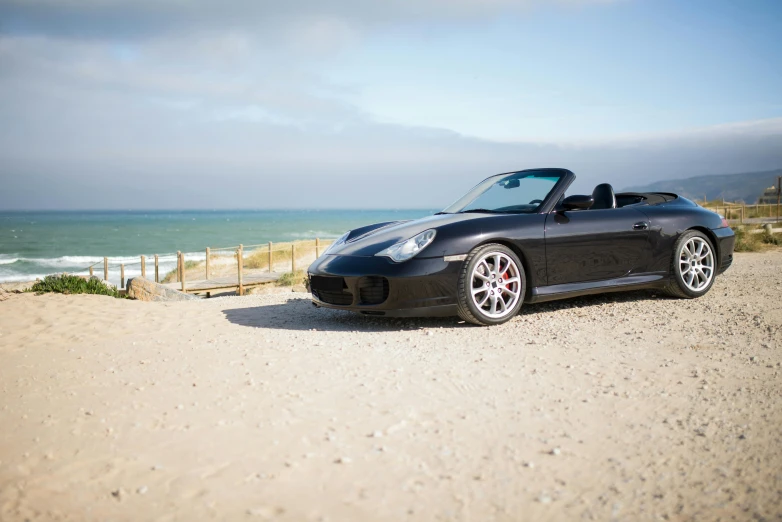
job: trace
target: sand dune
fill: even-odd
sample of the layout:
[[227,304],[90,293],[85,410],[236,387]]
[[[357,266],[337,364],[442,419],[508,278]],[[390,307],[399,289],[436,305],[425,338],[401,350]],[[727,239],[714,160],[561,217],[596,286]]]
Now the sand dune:
[[521,316],[500,327],[476,329],[451,319],[383,320],[312,308],[306,294],[284,293],[171,304],[137,302],[94,296],[16,295],[0,304],[0,520],[381,520],[776,520],[782,517],[782,345],[782,251],[740,256],[704,299],[693,301],[671,300],[645,292],[592,297],[524,308]]

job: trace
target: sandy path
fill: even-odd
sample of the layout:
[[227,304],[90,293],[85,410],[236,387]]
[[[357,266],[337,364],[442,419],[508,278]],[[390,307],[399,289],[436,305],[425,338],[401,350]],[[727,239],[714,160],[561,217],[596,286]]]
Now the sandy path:
[[591,297],[524,308],[522,315],[502,327],[478,328],[457,324],[456,319],[382,320],[311,308],[306,294],[264,295],[175,304],[141,303],[94,296],[16,296],[0,304],[0,520],[423,520],[781,520],[782,512],[782,251],[738,256],[735,265],[702,300],[669,300],[646,292]]

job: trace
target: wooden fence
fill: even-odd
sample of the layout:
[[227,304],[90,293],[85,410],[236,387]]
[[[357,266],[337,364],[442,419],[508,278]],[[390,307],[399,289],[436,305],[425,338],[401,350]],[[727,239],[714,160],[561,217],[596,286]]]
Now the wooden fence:
[[[333,241],[317,239],[298,241],[276,245],[272,242],[250,245],[242,245],[223,247],[205,247],[203,260],[204,278],[187,282],[188,262],[193,261],[200,264],[198,260],[186,260],[183,252],[177,251],[173,282],[181,291],[188,292],[208,293],[212,290],[236,287],[239,294],[243,295],[246,287],[269,283],[280,276],[277,270],[295,272],[319,257]],[[137,263],[122,263],[110,265],[107,257],[73,274],[88,272],[90,276],[94,276],[96,270],[103,269],[103,280],[109,281],[109,269],[119,269],[120,288],[126,288],[125,268],[138,266],[142,277],[147,278],[147,256],[141,255]],[[154,282],[161,283],[165,274],[160,274],[160,256],[156,253],[151,260],[153,266]],[[226,268],[231,257],[235,263],[234,276],[225,276]],[[218,261],[218,270],[222,277],[215,277],[215,261]],[[259,272],[265,272],[269,276],[261,277]],[[245,270],[251,272],[246,275]]]
[[729,221],[736,222],[743,224],[746,222],[753,222],[757,223],[768,222],[780,222],[780,205],[776,204],[757,204],[751,205],[726,203],[722,205],[704,205],[705,208],[721,214]]

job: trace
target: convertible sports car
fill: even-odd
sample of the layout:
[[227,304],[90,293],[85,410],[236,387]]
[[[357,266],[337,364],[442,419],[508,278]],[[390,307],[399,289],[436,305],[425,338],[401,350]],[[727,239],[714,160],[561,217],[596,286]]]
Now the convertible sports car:
[[545,168],[500,174],[487,178],[442,212],[418,220],[379,223],[352,230],[335,241],[307,270],[314,305],[378,316],[458,316],[468,322],[480,325],[502,324],[517,314],[524,302],[531,303],[604,292],[655,287],[674,297],[697,298],[708,292],[717,276],[732,264],[735,235],[724,218],[678,195],[666,193],[615,193],[609,184],[598,185],[590,195],[564,195],[576,176],[570,170]]

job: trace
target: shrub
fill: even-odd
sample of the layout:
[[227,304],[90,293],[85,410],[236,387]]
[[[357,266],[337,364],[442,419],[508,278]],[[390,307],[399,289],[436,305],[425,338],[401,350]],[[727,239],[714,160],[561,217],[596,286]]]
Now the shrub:
[[293,286],[299,284],[307,285],[307,277],[304,271],[299,270],[295,272],[289,272],[281,275],[277,282],[277,286]]
[[29,290],[39,294],[48,293],[77,294],[88,294],[105,295],[120,298],[126,297],[120,294],[116,287],[108,284],[96,278],[85,279],[81,277],[66,274],[48,275],[42,280],[36,281]]
[[735,227],[734,230],[736,241],[734,249],[737,252],[755,252],[763,250],[767,245],[782,246],[782,236],[771,233],[765,230],[761,233],[752,233],[752,229],[745,227]]
[[734,227],[735,243],[734,252],[755,252],[763,249],[759,235],[753,233],[745,227]]
[[778,246],[782,246],[782,237],[774,234],[767,231],[765,231],[759,235],[760,241],[764,244]]

